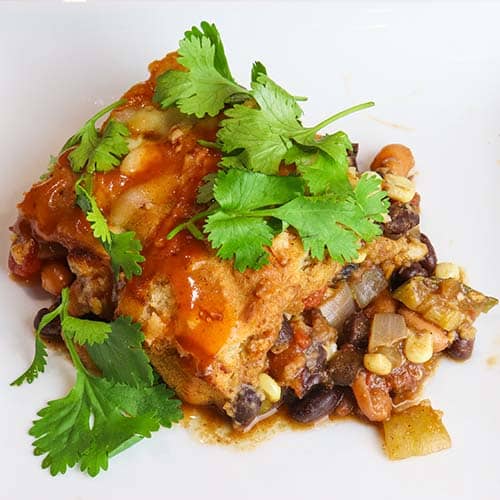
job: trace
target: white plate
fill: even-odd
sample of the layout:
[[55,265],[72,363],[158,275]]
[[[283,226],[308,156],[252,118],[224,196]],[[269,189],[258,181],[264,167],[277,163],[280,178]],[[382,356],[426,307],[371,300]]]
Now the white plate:
[[181,427],[163,431],[110,461],[110,470],[94,480],[74,470],[54,479],[40,467],[40,458],[33,456],[27,431],[36,411],[49,399],[62,396],[72,381],[73,369],[62,357],[51,353],[46,373],[30,386],[12,388],[7,385],[30,362],[33,346],[30,326],[34,312],[44,303],[41,296],[10,281],[7,275],[8,225],[15,221],[15,205],[22,193],[44,170],[49,156],[95,111],[115,99],[132,84],[146,77],[146,63],[175,48],[185,29],[203,19],[214,20],[223,34],[230,62],[237,79],[247,83],[252,60],[263,59],[275,79],[296,94],[310,96],[304,121],[313,124],[329,113],[372,98],[378,107],[344,120],[340,126],[361,144],[361,159],[367,161],[384,143],[401,142],[413,147],[419,168],[418,185],[423,197],[423,230],[431,237],[442,260],[452,260],[467,267],[472,284],[490,294],[500,295],[499,237],[500,187],[500,5],[491,3],[410,4],[243,3],[193,4],[182,3],[120,4],[0,4],[1,98],[0,133],[2,145],[0,172],[2,244],[0,248],[2,333],[0,372],[2,407],[0,412],[1,460],[0,497],[11,499],[208,498],[227,499],[284,498],[455,499],[500,499],[500,479],[496,449],[500,443],[499,364],[490,366],[486,359],[500,359],[500,307],[478,321],[479,335],[473,359],[462,365],[444,361],[426,391],[435,406],[445,411],[445,421],[453,440],[453,449],[431,456],[392,463],[385,458],[375,429],[356,423],[327,424],[309,432],[286,432],[247,452],[200,444]]

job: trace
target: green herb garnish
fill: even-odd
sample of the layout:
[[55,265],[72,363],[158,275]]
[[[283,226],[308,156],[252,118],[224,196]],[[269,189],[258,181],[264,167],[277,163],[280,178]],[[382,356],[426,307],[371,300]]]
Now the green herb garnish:
[[135,238],[135,232],[131,231],[120,233],[115,233],[110,230],[106,220],[98,206],[95,199],[84,185],[86,178],[82,176],[75,185],[75,189],[77,197],[77,203],[86,214],[95,238],[101,241],[106,251],[110,256],[112,268],[116,277],[121,270],[128,280],[134,275],[140,275],[142,270],[139,264],[145,261],[144,257],[140,253],[142,249],[141,242]]
[[[107,470],[109,458],[145,437],[149,437],[162,426],[169,427],[183,417],[179,400],[173,398],[175,393],[162,384],[154,385],[155,379],[147,357],[142,349],[143,336],[139,326],[127,318],[121,317],[110,323],[80,319],[68,314],[69,290],[64,288],[61,295],[61,305],[43,317],[38,332],[58,315],[61,321],[63,338],[77,372],[75,385],[65,397],[49,402],[47,406],[38,412],[39,419],[35,421],[29,432],[34,438],[35,455],[45,455],[42,464],[42,468],[49,468],[52,475],[64,472],[78,463],[83,471],[94,477],[102,470]],[[104,376],[98,377],[92,374],[85,368],[74,344],[85,344],[91,357]],[[30,383],[34,377],[22,376],[14,382],[19,385],[25,380]]]
[[105,172],[110,170],[120,164],[122,158],[129,152],[127,138],[130,134],[128,128],[122,123],[112,119],[108,121],[101,133],[96,128],[96,122],[108,113],[126,102],[122,99],[112,104],[101,110],[86,122],[81,129],[66,142],[62,149],[64,151],[74,146],[74,148],[69,155],[69,160],[73,171],[78,172],[85,170],[89,173],[98,172]]
[[[334,114],[314,127],[304,127],[301,122],[303,112],[298,101],[303,99],[294,96],[273,81],[262,63],[254,63],[251,73],[251,91],[236,84],[229,70],[221,40],[215,26],[204,22],[201,30],[193,28],[180,43],[179,61],[187,71],[168,71],[159,78],[154,99],[163,107],[176,105],[182,112],[200,117],[225,112],[219,126],[216,143],[199,143],[207,147],[216,147],[222,151],[221,170],[214,176],[206,178],[197,198],[199,203],[214,202],[210,208],[174,229],[167,237],[172,239],[181,229],[188,229],[197,239],[206,236],[219,257],[234,260],[236,270],[258,269],[269,262],[267,249],[275,236],[289,227],[294,228],[301,238],[305,249],[316,259],[325,259],[325,249],[333,259],[342,262],[356,258],[361,240],[369,241],[381,233],[379,225],[388,209],[388,202],[380,188],[380,179],[363,175],[357,186],[352,187],[348,179],[348,151],[353,148],[346,133],[338,132],[317,137],[319,132],[334,121],[354,112],[373,106],[371,101]],[[295,173],[287,176],[277,176],[283,164],[296,165]],[[205,220],[202,234],[195,222]]]

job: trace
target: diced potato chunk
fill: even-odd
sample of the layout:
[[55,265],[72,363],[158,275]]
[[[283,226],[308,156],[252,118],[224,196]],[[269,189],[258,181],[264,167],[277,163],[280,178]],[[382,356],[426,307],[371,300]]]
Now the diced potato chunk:
[[388,457],[392,460],[398,460],[414,456],[419,456],[434,453],[451,447],[451,439],[441,420],[441,412],[434,410],[428,402],[423,402],[418,405],[410,407],[398,413],[393,413],[389,420],[384,422],[385,447]]

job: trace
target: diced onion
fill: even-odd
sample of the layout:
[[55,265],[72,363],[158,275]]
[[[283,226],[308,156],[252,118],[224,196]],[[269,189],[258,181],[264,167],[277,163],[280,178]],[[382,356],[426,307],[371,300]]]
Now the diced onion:
[[327,301],[321,305],[319,309],[329,324],[337,329],[341,328],[347,318],[353,314],[356,310],[350,287],[345,281],[341,281],[340,283],[334,291],[334,295],[326,300]]
[[387,281],[381,268],[377,266],[374,266],[363,273],[359,280],[352,284],[351,285],[353,294],[356,301],[360,308],[364,308],[378,295],[388,286]]
[[403,315],[392,313],[377,313],[374,316],[372,321],[368,348],[369,352],[375,352],[380,346],[389,347],[408,336],[408,331]]

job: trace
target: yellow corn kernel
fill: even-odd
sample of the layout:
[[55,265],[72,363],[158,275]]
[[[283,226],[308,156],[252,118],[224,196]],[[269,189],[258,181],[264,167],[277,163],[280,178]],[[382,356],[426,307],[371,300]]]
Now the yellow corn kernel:
[[458,329],[457,332],[461,339],[470,340],[474,340],[476,335],[476,329],[475,327],[471,325],[467,325]]
[[433,345],[432,334],[429,332],[418,334],[413,333],[406,339],[404,347],[404,352],[407,359],[411,362],[421,364],[430,360],[433,354]]
[[358,252],[358,256],[350,262],[357,264],[360,264],[364,262],[366,260],[367,254],[366,250],[362,249],[361,248]]
[[265,373],[261,373],[259,376],[259,387],[264,393],[266,397],[269,401],[273,403],[278,401],[281,397],[281,388],[274,379]]
[[365,368],[371,372],[381,376],[389,374],[392,370],[392,365],[390,361],[384,354],[378,353],[368,353],[364,355],[363,361]]
[[412,181],[405,177],[392,174],[386,174],[384,178],[383,188],[391,199],[404,203],[407,203],[412,200],[415,194],[415,187]]
[[443,262],[437,264],[435,271],[435,277],[442,279],[450,279],[450,278],[460,280],[460,268],[456,264],[448,262]]

